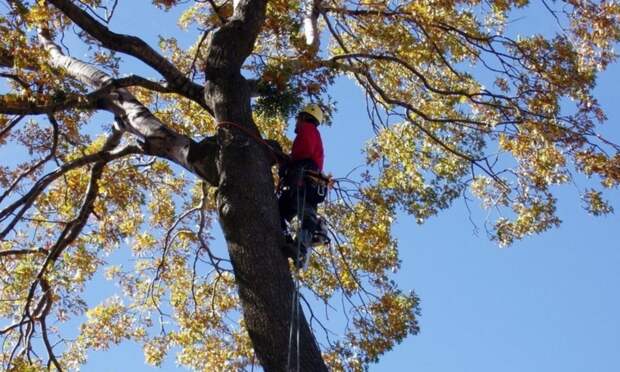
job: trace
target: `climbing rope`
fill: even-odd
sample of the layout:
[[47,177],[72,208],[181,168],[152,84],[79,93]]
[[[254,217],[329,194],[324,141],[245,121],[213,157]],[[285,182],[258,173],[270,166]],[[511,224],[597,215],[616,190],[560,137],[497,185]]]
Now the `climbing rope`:
[[[295,279],[295,285],[293,295],[291,310],[291,317],[289,329],[289,342],[287,354],[287,371],[291,371],[291,353],[293,341],[294,326],[296,329],[296,371],[300,372],[300,293],[300,276],[299,274],[300,268],[297,263],[299,262],[301,249],[301,236],[303,228],[303,222],[305,215],[306,187],[304,183],[303,190],[303,197],[300,201],[300,190],[299,186],[296,191],[297,201],[298,226],[297,231],[297,256],[294,265],[296,269],[294,273]],[[301,177],[303,177],[304,170],[302,167]]]

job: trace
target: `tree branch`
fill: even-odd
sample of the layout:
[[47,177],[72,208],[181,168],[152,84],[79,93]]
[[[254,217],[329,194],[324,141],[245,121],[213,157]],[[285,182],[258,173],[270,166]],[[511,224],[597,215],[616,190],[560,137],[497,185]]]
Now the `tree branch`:
[[49,363],[54,365],[58,371],[58,372],[62,372],[63,370],[53,351],[53,348],[49,340],[48,331],[46,321],[47,316],[51,308],[52,302],[52,290],[50,285],[46,279],[42,278],[40,282],[41,287],[43,292],[43,296],[46,301],[46,305],[41,313],[39,322],[40,322],[42,336],[48,355]]
[[52,143],[50,147],[50,153],[45,157],[23,172],[18,176],[4,192],[0,197],[0,203],[4,200],[6,196],[10,194],[13,190],[21,181],[21,180],[30,175],[39,168],[50,160],[56,156],[56,151],[58,143],[59,131],[59,127],[57,122],[52,115],[48,115],[49,120],[52,125],[53,129]]
[[[4,257],[15,256],[20,256],[32,254],[46,254],[47,252],[46,250],[42,248],[37,248],[39,249],[26,249],[10,250],[0,251],[0,258]],[[2,333],[1,331],[0,334]]]
[[16,74],[15,74],[0,72],[0,77],[10,79],[14,81],[22,87],[26,91],[30,90],[30,86],[20,77]]
[[143,151],[139,147],[130,145],[116,151],[102,151],[89,155],[83,157],[62,165],[54,171],[49,173],[37,181],[27,193],[0,212],[0,221],[6,220],[10,215],[14,215],[13,219],[0,234],[0,239],[4,239],[17,223],[24,214],[32,205],[38,196],[55,180],[64,174],[71,170],[93,162],[108,162],[127,155],[140,153]]
[[8,50],[1,48],[0,49],[0,66],[5,67],[13,67],[14,63],[14,58],[12,53]]
[[[35,279],[32,283],[24,305],[24,309],[19,324],[21,337],[16,344],[9,359],[9,367],[17,349],[23,341],[27,352],[30,353],[30,341],[34,327],[34,321],[39,320],[44,331],[44,342],[49,355],[50,361],[58,368],[60,367],[47,338],[47,331],[45,319],[51,307],[50,287],[45,276],[50,265],[53,265],[60,256],[66,247],[73,243],[75,239],[79,236],[90,215],[99,192],[99,188],[98,183],[101,178],[104,169],[107,162],[103,161],[99,161],[92,168],[88,187],[78,214],[63,230],[57,239],[55,244],[50,249],[46,259],[41,266]],[[34,314],[31,314],[30,306],[35,296],[37,286],[41,286],[43,292],[42,297],[36,307]],[[27,325],[25,336],[22,329],[23,325]]]
[[20,96],[4,95],[0,96],[0,114],[15,115],[30,115],[49,114],[68,109],[91,109],[96,107],[96,98],[92,98],[88,96],[74,95],[73,94],[62,100],[40,103],[36,103],[42,101],[49,100],[49,96],[25,98]]
[[171,89],[167,83],[163,84],[147,79],[138,75],[132,75],[125,77],[111,80],[107,86],[100,89],[106,89],[109,91],[113,89],[124,88],[128,87],[137,86],[153,91],[164,93],[173,93],[177,92],[172,88]]
[[0,140],[2,140],[11,130],[14,127],[25,117],[25,115],[22,115],[15,117],[8,125],[0,130]]
[[47,0],[61,11],[75,23],[104,46],[109,49],[130,55],[142,61],[160,73],[166,80],[170,84],[170,88],[179,94],[194,101],[206,110],[212,114],[212,111],[205,101],[203,87],[191,81],[170,62],[154,50],[148,44],[138,37],[127,35],[114,33],[95,19],[85,11],[81,9],[69,0]]
[[318,17],[320,12],[319,8],[320,4],[320,0],[306,0],[304,7],[303,29],[306,43],[314,52],[318,51],[320,41],[319,32],[317,24]]
[[211,40],[210,46],[207,58],[207,65],[205,70],[209,78],[225,77],[221,75],[229,75],[233,72],[238,72],[248,55],[252,52],[256,38],[264,20],[264,10],[266,7],[266,1],[262,0],[246,0],[241,2],[235,7],[233,17],[214,34]]
[[[98,101],[101,107],[115,114],[124,129],[139,137],[144,143],[143,149],[144,153],[169,159],[202,178],[213,185],[217,185],[217,170],[215,164],[215,156],[217,152],[217,144],[207,138],[198,144],[190,138],[174,131],[166,126],[157,118],[125,88],[113,89],[116,82],[109,76],[96,68],[77,59],[63,55],[59,47],[54,44],[43,31],[38,37],[50,54],[50,62],[53,66],[64,69],[73,77],[95,88],[101,97]],[[125,80],[120,79],[120,84],[127,84],[135,82],[145,83],[145,79],[133,76]]]

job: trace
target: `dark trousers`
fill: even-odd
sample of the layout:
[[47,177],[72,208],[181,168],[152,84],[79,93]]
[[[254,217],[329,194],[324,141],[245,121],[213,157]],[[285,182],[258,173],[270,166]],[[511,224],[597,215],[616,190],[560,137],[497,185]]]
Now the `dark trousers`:
[[304,161],[296,164],[292,164],[286,171],[283,181],[283,187],[278,201],[281,218],[281,223],[283,231],[287,231],[287,223],[290,222],[295,215],[302,217],[302,229],[312,233],[320,228],[319,222],[317,214],[317,203],[316,189],[304,176],[304,170],[315,170],[316,168],[311,161]]
[[284,190],[279,200],[279,205],[282,229],[286,232],[288,223],[297,215],[302,218],[302,229],[313,232],[317,230],[319,226],[317,212],[317,203],[313,203],[306,197],[304,198],[305,187],[301,186]]

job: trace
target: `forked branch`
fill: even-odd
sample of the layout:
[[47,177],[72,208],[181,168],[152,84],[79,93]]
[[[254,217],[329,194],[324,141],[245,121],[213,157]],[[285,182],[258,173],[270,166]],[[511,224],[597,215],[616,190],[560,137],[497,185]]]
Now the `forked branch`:
[[183,96],[194,101],[210,112],[212,112],[205,101],[203,87],[191,81],[169,61],[158,53],[140,38],[133,36],[115,33],[111,31],[85,11],[68,0],[47,0],[51,3],[91,36],[102,43],[103,47],[130,55],[142,61],[157,71],[165,78],[169,85],[174,91]]

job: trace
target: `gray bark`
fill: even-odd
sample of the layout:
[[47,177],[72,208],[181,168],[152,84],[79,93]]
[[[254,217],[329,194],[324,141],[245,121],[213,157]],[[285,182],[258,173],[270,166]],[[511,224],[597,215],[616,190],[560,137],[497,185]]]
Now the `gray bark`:
[[317,23],[318,21],[320,1],[318,0],[306,0],[304,6],[304,12],[303,27],[305,40],[307,45],[311,47],[314,51],[318,50],[320,41],[319,37],[320,37]]
[[[216,143],[203,142],[203,146],[199,146],[193,140],[170,129],[160,121],[125,88],[111,90],[112,91],[100,99],[100,105],[117,116],[123,129],[137,136],[142,140],[145,153],[162,157],[171,160],[214,185],[217,185],[217,172],[214,161],[217,152]],[[96,89],[101,89],[112,81],[111,77],[91,65],[85,63],[74,58],[63,55],[59,47],[50,41],[42,32],[39,39],[50,55],[50,64],[55,67],[65,69],[69,74],[83,83]],[[190,153],[199,149],[202,153],[200,157]]]

